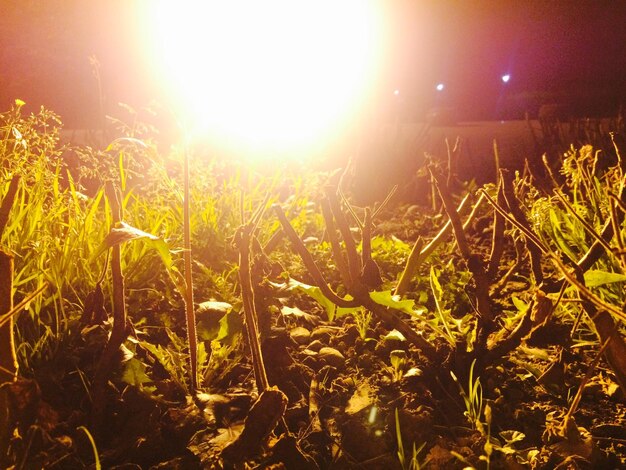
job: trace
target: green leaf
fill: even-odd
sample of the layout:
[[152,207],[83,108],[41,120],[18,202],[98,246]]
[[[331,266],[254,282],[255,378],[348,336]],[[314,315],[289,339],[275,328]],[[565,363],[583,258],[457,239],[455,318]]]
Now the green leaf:
[[[360,307],[348,307],[350,308],[342,307],[336,307],[335,310],[334,318],[340,318],[344,316],[353,314],[358,311]],[[349,295],[347,300],[350,300],[351,298]]]
[[201,342],[198,343],[197,352],[197,361],[200,366],[203,366],[207,364],[210,358],[210,357],[206,349],[205,343],[201,341]]
[[125,367],[122,376],[122,380],[126,383],[133,386],[144,389],[153,390],[157,389],[153,386],[149,387],[144,386],[147,384],[151,384],[152,381],[146,372],[146,368],[145,364],[135,357],[125,362]]
[[237,312],[231,310],[219,320],[220,327],[216,340],[231,345],[236,336],[243,331],[243,322],[240,316]]
[[184,275],[180,271],[175,265],[171,265],[166,271],[171,279],[182,298],[185,299],[187,295],[187,286],[186,281]]
[[371,299],[378,304],[398,310],[413,315],[420,314],[414,310],[415,301],[412,299],[404,299],[403,301],[399,295],[392,295],[392,291],[378,291],[369,293]]
[[336,305],[332,302],[324,295],[319,287],[306,284],[301,282],[294,279],[289,279],[289,287],[292,289],[299,290],[303,292],[308,295],[319,303],[327,312],[329,318],[335,317],[334,316]]
[[[154,357],[181,389],[185,390],[186,388],[185,384],[186,364],[185,358],[182,354],[171,351],[169,348],[165,348],[160,345],[155,345],[147,341],[139,341],[138,345],[142,348],[150,353]],[[168,336],[173,337],[169,333]]]
[[626,275],[618,273],[608,272],[597,270],[588,270],[584,275],[585,284],[589,287],[596,287],[607,284],[612,283],[618,282],[622,282],[626,281]]
[[[197,329],[198,337],[204,341],[212,341],[217,338],[221,331],[224,327],[221,322],[224,317],[232,310],[233,306],[226,302],[220,302],[213,300],[207,300],[209,301],[199,303],[196,309]],[[227,331],[224,337],[228,335]],[[225,328],[229,328],[227,324]]]
[[517,309],[519,312],[523,312],[528,309],[528,304],[522,300],[518,297],[512,295],[511,299],[514,305]]
[[149,242],[152,247],[156,250],[164,264],[167,269],[171,269],[173,265],[173,260],[172,253],[166,241],[159,238],[151,238]]
[[[358,310],[358,307],[344,308],[336,306],[333,302],[324,295],[319,287],[308,285],[294,279],[289,279],[289,288],[295,290],[300,290],[315,300],[326,310],[329,321],[332,321],[337,318],[353,313]],[[348,295],[347,299],[352,299]]]
[[450,325],[449,321],[452,317],[449,310],[442,307],[441,302],[443,295],[443,290],[437,276],[438,274],[435,268],[431,265],[430,274],[430,282],[436,306],[437,312],[445,331],[447,339],[452,346],[456,346],[456,339],[450,329]]
[[406,362],[407,355],[405,351],[403,350],[394,350],[390,352],[390,361],[392,366],[396,369],[401,369],[404,365]]

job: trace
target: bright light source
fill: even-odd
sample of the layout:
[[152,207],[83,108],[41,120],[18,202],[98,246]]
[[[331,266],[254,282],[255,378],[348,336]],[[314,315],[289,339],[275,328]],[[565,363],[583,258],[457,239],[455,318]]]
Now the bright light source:
[[395,96],[399,96],[400,92],[397,88],[396,91],[395,89],[393,93]]
[[506,75],[502,75],[501,79],[503,83],[508,83],[511,77],[510,74],[504,74]]
[[436,90],[438,91],[442,91],[445,87],[443,83],[440,83],[436,85]]
[[365,102],[382,59],[380,48],[383,34],[378,2],[373,0],[311,1],[281,0],[248,1],[244,0],[156,0],[144,3],[150,20],[154,60],[160,63],[161,72],[173,90],[181,112],[199,132],[208,133],[212,139],[256,153],[298,153],[310,146],[321,143],[358,113],[357,108]]

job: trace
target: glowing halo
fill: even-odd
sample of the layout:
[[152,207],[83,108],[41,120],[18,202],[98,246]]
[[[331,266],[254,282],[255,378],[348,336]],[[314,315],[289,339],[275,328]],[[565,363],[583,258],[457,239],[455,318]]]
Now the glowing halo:
[[226,143],[233,143],[249,150],[271,152],[299,152],[328,138],[351,118],[365,102],[380,63],[382,36],[379,3],[367,0],[315,1],[281,0],[247,1],[242,0],[216,1],[156,0],[145,4],[149,37],[153,57],[180,109],[198,131],[207,132]]

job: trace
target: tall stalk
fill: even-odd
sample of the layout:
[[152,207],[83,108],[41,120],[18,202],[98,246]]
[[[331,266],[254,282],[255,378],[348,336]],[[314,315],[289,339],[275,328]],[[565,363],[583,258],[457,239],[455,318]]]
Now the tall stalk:
[[[93,399],[93,408],[92,413],[93,429],[99,432],[103,423],[104,413],[106,406],[106,386],[113,369],[119,361],[119,350],[128,336],[125,296],[125,283],[121,263],[121,244],[117,243],[111,247],[111,268],[113,303],[113,323],[110,337],[105,347],[97,367],[94,378],[92,395]],[[107,195],[111,206],[112,220],[114,227],[122,223],[123,217],[121,199],[121,195],[111,182],[107,186]]]
[[432,178],[442,200],[445,210],[448,215],[459,250],[466,263],[469,270],[474,278],[476,287],[475,291],[476,303],[476,307],[478,312],[477,331],[477,349],[486,348],[487,338],[490,333],[495,329],[494,316],[491,307],[491,302],[489,292],[490,285],[484,262],[479,254],[472,252],[460,217],[453,204],[452,197],[448,188],[442,180],[444,179],[431,170]]
[[184,298],[188,345],[189,349],[190,387],[192,395],[197,389],[197,366],[198,345],[196,327],[196,320],[194,306],[192,268],[191,243],[190,210],[190,189],[189,166],[189,154],[187,145],[185,145],[184,156],[184,198],[183,202],[184,268],[185,287]]
[[[0,385],[13,382],[16,379],[18,368],[15,354],[13,326],[14,326],[12,318],[4,325],[0,327]],[[0,317],[10,312],[12,308],[13,270],[13,257],[0,249]],[[10,417],[9,412],[7,389],[4,387],[0,387],[0,465],[3,465],[4,457],[7,453],[11,430],[9,424]]]
[[247,334],[252,360],[256,384],[259,394],[263,393],[269,389],[269,384],[264,363],[261,347],[258,326],[258,316],[256,310],[254,299],[254,291],[252,283],[251,268],[250,257],[251,259],[250,247],[256,230],[264,213],[269,197],[268,195],[252,216],[249,222],[245,223],[240,227],[235,236],[234,242],[238,249],[239,253],[239,275],[245,321],[245,327]]
[[[6,323],[0,327],[0,385],[13,381],[17,378],[18,367],[15,350],[13,329],[14,325],[12,315]],[[0,317],[2,317],[13,309],[13,298],[12,294],[13,286],[13,256],[1,250],[0,251],[0,290]]]
[[[12,315],[5,324],[0,326],[0,385],[4,383],[13,381],[17,376],[18,367],[16,357],[14,341],[13,320]],[[13,307],[13,256],[1,250],[0,251],[0,317],[10,312]],[[7,193],[0,204],[0,239],[8,220],[10,211],[13,205],[20,181],[20,177],[17,174],[12,177]]]

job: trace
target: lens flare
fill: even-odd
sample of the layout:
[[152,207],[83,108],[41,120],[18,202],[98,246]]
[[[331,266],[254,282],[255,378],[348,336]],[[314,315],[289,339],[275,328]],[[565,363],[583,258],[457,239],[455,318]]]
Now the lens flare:
[[196,131],[206,133],[223,143],[254,152],[298,152],[321,143],[355,116],[370,92],[381,56],[380,49],[382,32],[376,2],[367,0],[317,1],[278,0],[250,1],[237,0],[221,1],[189,1],[159,0],[145,4],[152,55],[177,103],[179,112],[187,117]]

